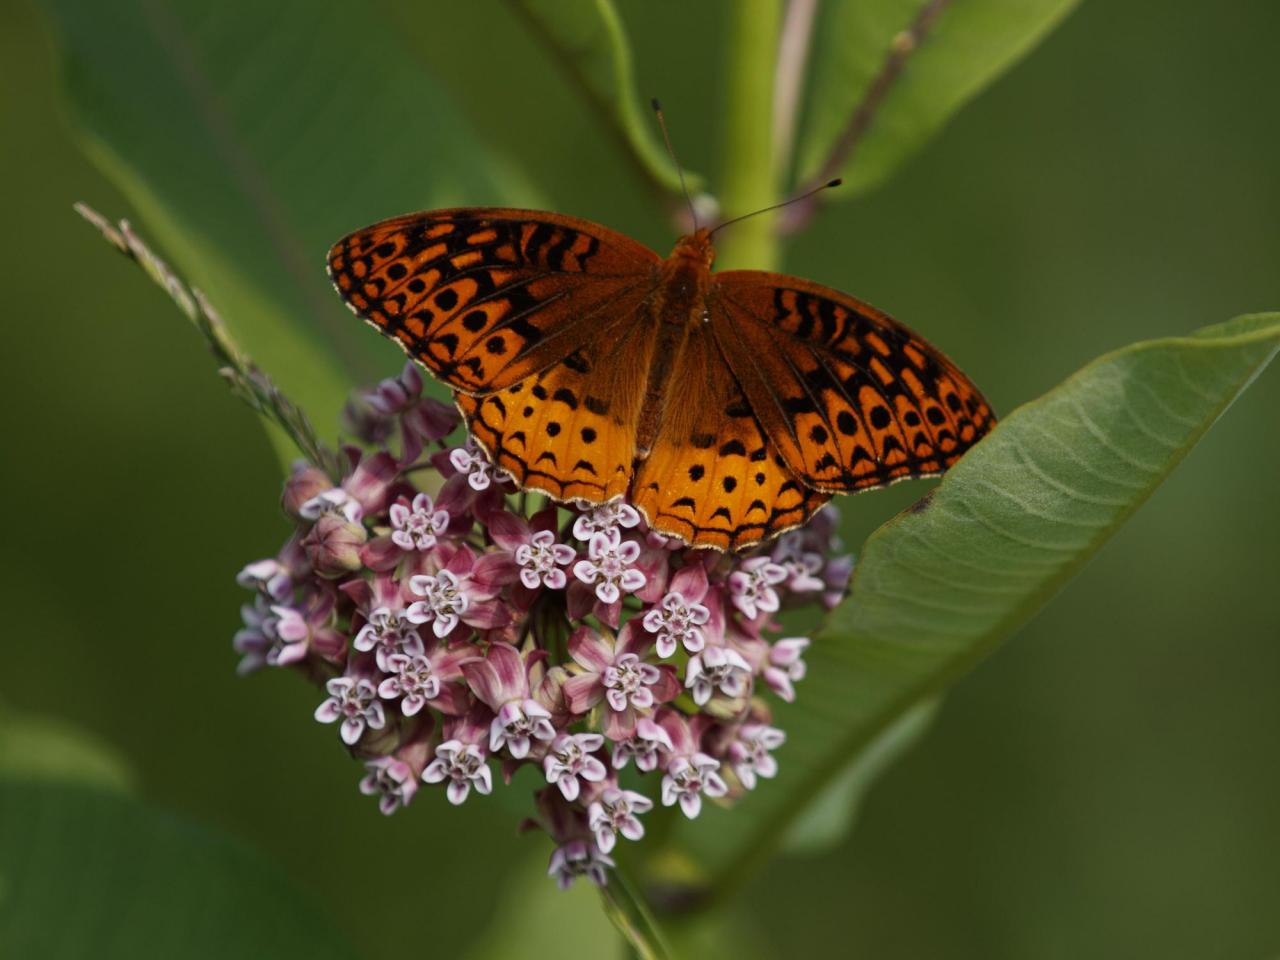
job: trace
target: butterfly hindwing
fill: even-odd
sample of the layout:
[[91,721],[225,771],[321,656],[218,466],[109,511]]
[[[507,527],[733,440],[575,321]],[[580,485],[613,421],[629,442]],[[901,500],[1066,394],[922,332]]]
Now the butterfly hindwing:
[[830,496],[807,488],[798,481],[772,444],[768,441],[706,326],[694,327],[670,379],[658,433],[647,458],[638,465],[631,497],[655,530],[697,545],[725,550],[739,550],[805,522]]
[[863,490],[908,478],[941,474],[988,431],[995,421],[991,409],[973,383],[936,349],[880,311],[838,292],[800,279],[756,271],[737,271],[716,275],[710,312],[712,329],[757,417],[791,469],[809,486],[826,491]]
[[[645,387],[644,375],[654,343],[643,313],[634,312],[601,331],[595,339],[550,368],[499,391],[482,396],[455,395],[472,436],[488,453],[492,461],[521,487],[538,490],[564,502],[577,499],[599,503],[627,493],[632,478],[637,426]],[[619,356],[631,357],[630,363],[618,363]]]
[[474,394],[508,388],[570,355],[636,306],[652,286],[657,255],[636,241],[585,220],[540,212],[497,208],[463,208],[402,216],[358,231],[335,243],[328,255],[329,272],[338,291],[351,308],[452,388]]

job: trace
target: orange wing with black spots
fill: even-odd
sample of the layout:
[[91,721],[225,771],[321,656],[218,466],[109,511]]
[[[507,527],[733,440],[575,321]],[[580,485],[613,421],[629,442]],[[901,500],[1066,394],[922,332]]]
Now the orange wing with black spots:
[[350,234],[330,248],[327,265],[335,287],[354,312],[393,340],[446,384],[463,393],[482,394],[509,387],[560,362],[595,339],[628,314],[653,289],[657,254],[630,238],[584,220],[540,212],[499,208],[462,208],[401,216]]
[[737,551],[806,522],[831,496],[802,485],[765,435],[706,324],[692,329],[672,374],[657,435],[649,456],[639,464],[632,489],[632,503],[643,512],[652,528],[698,546]]
[[756,271],[737,271],[716,275],[709,299],[710,326],[756,417],[790,469],[808,486],[826,492],[847,492],[883,486],[903,479],[941,474],[994,425],[993,413],[975,385],[938,350],[882,312],[840,292],[797,278]]
[[472,436],[488,453],[492,462],[524,488],[538,490],[562,501],[578,499],[598,503],[626,494],[632,481],[637,425],[644,396],[645,374],[655,344],[647,314],[639,302],[592,341],[552,367],[504,389],[482,396],[454,395]]

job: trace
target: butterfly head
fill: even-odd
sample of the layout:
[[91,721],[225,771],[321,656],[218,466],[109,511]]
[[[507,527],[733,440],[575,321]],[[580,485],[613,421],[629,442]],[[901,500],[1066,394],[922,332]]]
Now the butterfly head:
[[677,243],[669,259],[674,262],[689,261],[709,270],[715,260],[715,250],[711,235],[711,231],[707,228],[700,228],[694,232],[681,237]]

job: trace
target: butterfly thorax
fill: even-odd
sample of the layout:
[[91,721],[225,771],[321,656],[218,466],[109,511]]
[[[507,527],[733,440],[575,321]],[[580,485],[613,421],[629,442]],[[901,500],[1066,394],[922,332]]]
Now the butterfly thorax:
[[707,322],[707,298],[711,285],[711,268],[715,254],[708,229],[704,228],[680,239],[669,257],[660,264],[653,295],[649,302],[655,335],[647,373],[645,394],[637,428],[637,457],[642,460],[648,455],[662,423],[665,405],[671,394],[667,384],[673,372],[678,366],[691,330]]

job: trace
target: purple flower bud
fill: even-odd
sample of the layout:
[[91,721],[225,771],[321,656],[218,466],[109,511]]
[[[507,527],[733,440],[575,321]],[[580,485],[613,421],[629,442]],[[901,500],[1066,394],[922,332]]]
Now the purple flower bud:
[[362,568],[361,550],[367,539],[367,532],[362,524],[349,520],[340,513],[324,513],[317,520],[302,542],[307,557],[316,573],[330,579],[342,577]]
[[305,461],[294,462],[291,474],[285,484],[282,500],[282,507],[287,514],[296,520],[308,519],[302,513],[302,506],[333,487],[333,483],[323,471]]

